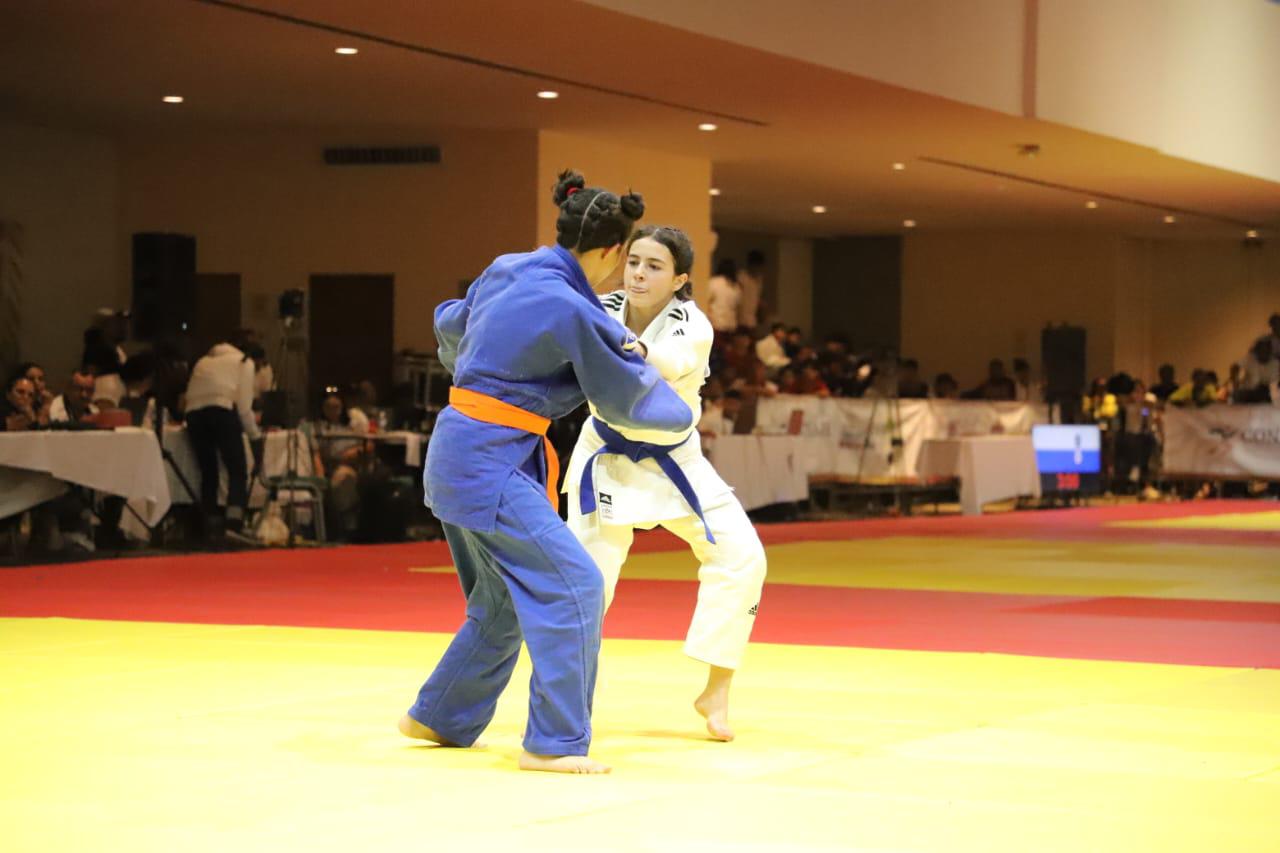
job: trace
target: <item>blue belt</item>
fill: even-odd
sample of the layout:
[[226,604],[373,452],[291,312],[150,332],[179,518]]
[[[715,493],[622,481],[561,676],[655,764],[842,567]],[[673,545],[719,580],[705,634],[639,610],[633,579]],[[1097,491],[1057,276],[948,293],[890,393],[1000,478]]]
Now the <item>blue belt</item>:
[[691,509],[703,524],[707,541],[715,545],[715,540],[706,522],[700,502],[690,482],[676,461],[671,458],[670,452],[683,444],[661,445],[630,440],[595,417],[590,420],[605,445],[590,456],[584,467],[580,482],[580,512],[585,516],[597,510],[593,472],[595,460],[604,453],[622,455],[638,463],[645,459],[653,459],[672,482]]

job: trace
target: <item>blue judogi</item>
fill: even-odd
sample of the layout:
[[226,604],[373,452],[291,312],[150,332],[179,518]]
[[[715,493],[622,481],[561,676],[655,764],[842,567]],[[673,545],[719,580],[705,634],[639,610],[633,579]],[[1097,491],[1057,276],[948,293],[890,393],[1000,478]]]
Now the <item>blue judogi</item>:
[[[408,714],[455,744],[471,745],[492,719],[498,697],[511,677],[523,636],[534,664],[524,749],[542,755],[586,755],[591,737],[590,720],[603,611],[603,582],[598,568],[548,502],[541,438],[531,433],[473,419],[450,407],[440,414],[429,445],[424,476],[426,501],[443,524],[467,602],[466,619]],[[695,420],[691,410],[634,349],[634,336],[604,312],[574,256],[559,246],[498,258],[469,289],[465,300],[449,300],[435,311],[435,326],[441,361],[454,376],[454,384],[550,419],[564,416],[589,399],[609,422],[630,427],[682,431]]]

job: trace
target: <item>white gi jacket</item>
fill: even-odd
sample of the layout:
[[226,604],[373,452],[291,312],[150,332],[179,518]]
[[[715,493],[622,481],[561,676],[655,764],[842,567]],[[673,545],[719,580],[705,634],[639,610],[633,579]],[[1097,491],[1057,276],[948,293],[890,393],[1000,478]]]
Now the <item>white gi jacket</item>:
[[[637,463],[621,455],[605,454],[597,459],[594,480],[600,522],[650,528],[660,522],[694,514],[669,477],[650,458]],[[701,410],[700,390],[709,372],[708,361],[714,335],[711,323],[693,302],[673,297],[639,338],[648,349],[647,359],[695,412]],[[681,444],[669,454],[685,473],[705,510],[716,507],[733,493],[703,455],[694,426],[680,433],[622,428],[609,424],[627,439],[661,445]],[[563,489],[576,502],[585,461],[604,445],[589,419],[585,424],[569,462]],[[605,310],[623,324],[628,305],[625,290],[616,290],[600,298]]]

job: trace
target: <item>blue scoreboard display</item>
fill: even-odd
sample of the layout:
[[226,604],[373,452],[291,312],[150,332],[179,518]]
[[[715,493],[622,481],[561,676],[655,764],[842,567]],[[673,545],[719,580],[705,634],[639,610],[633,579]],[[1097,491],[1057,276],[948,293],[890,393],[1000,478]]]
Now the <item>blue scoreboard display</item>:
[[1043,492],[1096,492],[1100,490],[1102,461],[1101,450],[1101,431],[1096,425],[1041,425],[1032,427],[1032,439]]

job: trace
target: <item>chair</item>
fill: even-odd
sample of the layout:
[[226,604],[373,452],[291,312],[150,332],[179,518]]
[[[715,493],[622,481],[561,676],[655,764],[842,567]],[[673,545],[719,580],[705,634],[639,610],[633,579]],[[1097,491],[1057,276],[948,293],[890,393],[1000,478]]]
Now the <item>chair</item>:
[[267,505],[274,500],[278,500],[282,492],[287,492],[289,503],[295,506],[299,503],[298,496],[301,492],[307,499],[301,503],[310,507],[312,515],[312,522],[317,543],[326,543],[325,512],[324,495],[328,487],[328,482],[324,477],[300,476],[291,477],[287,475],[265,478],[267,492]]

